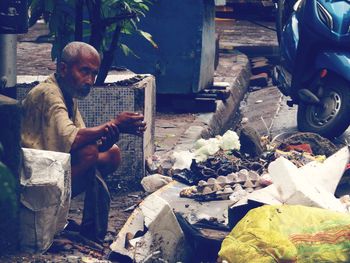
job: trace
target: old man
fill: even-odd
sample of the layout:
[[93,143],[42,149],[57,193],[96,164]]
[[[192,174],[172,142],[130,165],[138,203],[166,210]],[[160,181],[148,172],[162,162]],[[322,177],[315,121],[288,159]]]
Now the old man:
[[120,133],[128,133],[138,135],[142,135],[146,128],[142,114],[127,112],[122,112],[110,121],[95,127],[86,127],[77,107],[77,99],[82,99],[88,95],[93,85],[100,66],[100,57],[97,51],[91,46],[82,42],[71,42],[63,49],[60,61],[57,65],[56,73],[51,75],[43,82],[32,89],[23,101],[24,114],[22,126],[22,146],[31,148],[69,153],[71,154],[72,186],[72,193],[73,197],[85,191],[84,213],[80,231],[84,236],[96,240],[101,240],[106,233],[107,227],[109,204],[110,200],[108,190],[101,176],[111,173],[116,170],[122,160],[120,150],[116,144]]

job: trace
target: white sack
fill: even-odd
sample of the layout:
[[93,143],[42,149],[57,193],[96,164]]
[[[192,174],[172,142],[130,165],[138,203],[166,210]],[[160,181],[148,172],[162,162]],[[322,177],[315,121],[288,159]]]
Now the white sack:
[[65,153],[23,148],[23,168],[21,172],[20,184],[22,189],[20,199],[21,204],[20,213],[20,244],[22,250],[30,252],[43,252],[48,249],[52,242],[54,235],[63,229],[67,222],[71,196],[71,176],[70,155]]

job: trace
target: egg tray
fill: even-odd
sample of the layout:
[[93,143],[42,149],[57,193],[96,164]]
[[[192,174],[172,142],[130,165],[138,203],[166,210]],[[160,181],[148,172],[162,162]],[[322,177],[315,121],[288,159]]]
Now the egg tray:
[[201,180],[197,186],[193,186],[184,188],[180,193],[180,197],[191,198],[200,201],[227,200],[233,194],[241,191],[245,191],[249,193],[262,188],[262,186],[259,182],[260,177],[257,173],[253,171],[242,170],[237,173],[233,173],[226,176],[220,176],[216,179],[210,178],[206,181]]

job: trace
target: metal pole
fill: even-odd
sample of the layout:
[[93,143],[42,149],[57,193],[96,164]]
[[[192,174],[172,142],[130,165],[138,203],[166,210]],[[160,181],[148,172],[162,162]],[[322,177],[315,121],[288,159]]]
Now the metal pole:
[[17,34],[0,34],[0,88],[7,87],[6,88],[15,87],[16,83],[17,71],[16,63],[17,59]]

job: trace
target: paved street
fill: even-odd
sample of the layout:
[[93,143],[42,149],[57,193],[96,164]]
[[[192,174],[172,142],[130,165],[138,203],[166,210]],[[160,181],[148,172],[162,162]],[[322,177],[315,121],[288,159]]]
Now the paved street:
[[[248,118],[248,123],[258,131],[262,135],[269,135],[273,138],[284,133],[291,133],[297,131],[297,106],[291,107],[287,106],[286,103],[288,97],[282,95],[276,87],[271,85],[269,86],[257,91],[247,93],[245,99],[241,103],[240,109],[242,116]],[[350,143],[350,128],[348,128],[342,136],[341,136],[331,141],[337,145],[344,145]]]
[[248,123],[258,131],[262,135],[269,135],[273,137],[284,132],[292,132],[297,130],[296,125],[296,107],[291,108],[286,105],[287,98],[281,94],[276,86],[270,86],[257,91],[251,92],[247,94],[245,100],[241,104],[240,110],[241,108],[242,117],[248,118]]

